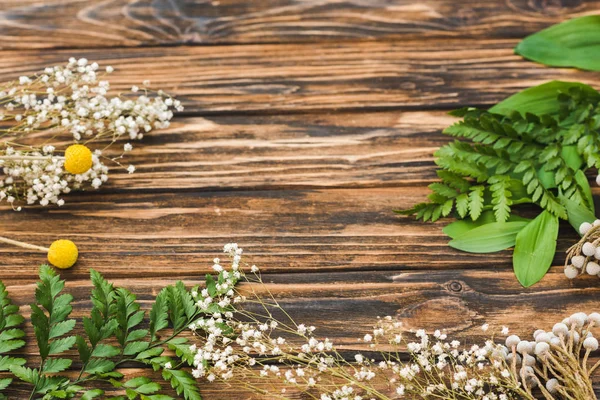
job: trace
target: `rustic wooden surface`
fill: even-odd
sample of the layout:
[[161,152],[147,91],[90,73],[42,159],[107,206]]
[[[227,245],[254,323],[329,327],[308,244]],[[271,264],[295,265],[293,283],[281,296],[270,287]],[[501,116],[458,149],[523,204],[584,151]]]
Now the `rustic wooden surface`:
[[[496,328],[505,325],[523,336],[538,328],[547,328],[571,311],[599,311],[600,281],[590,278],[569,282],[562,276],[561,254],[576,237],[568,226],[562,227],[555,266],[539,284],[524,290],[513,277],[509,251],[486,255],[467,254],[450,249],[441,230],[446,221],[426,225],[392,213],[391,209],[408,207],[426,197],[426,185],[435,179],[432,151],[449,140],[439,132],[454,120],[445,111],[464,105],[488,106],[521,89],[553,79],[578,80],[599,86],[598,74],[567,69],[551,69],[522,60],[511,51],[520,38],[566,18],[597,13],[600,1],[564,0],[506,0],[502,1],[402,0],[143,1],[20,0],[0,2],[0,81],[77,56],[115,66],[114,85],[119,90],[146,79],[178,96],[187,107],[168,130],[149,134],[129,157],[139,170],[132,176],[115,170],[102,190],[69,195],[63,208],[29,208],[18,214],[0,205],[0,235],[44,245],[60,236],[76,240],[82,256],[76,267],[63,273],[76,299],[75,312],[79,317],[89,310],[87,270],[92,267],[135,292],[146,305],[161,287],[177,279],[198,283],[223,244],[235,240],[246,250],[248,259],[263,267],[268,286],[298,320],[319,326],[319,332],[350,349],[363,348],[358,339],[369,329],[376,315],[395,315],[413,327],[444,328],[460,340],[473,341],[484,337],[479,327],[486,321]],[[45,259],[40,254],[4,246],[0,248],[0,277],[27,314],[38,266]],[[240,399],[250,397],[235,388],[203,387],[206,399]],[[21,352],[35,362],[34,347],[29,345]],[[22,398],[24,388],[17,386],[9,396]],[[131,367],[131,376],[144,372]]]

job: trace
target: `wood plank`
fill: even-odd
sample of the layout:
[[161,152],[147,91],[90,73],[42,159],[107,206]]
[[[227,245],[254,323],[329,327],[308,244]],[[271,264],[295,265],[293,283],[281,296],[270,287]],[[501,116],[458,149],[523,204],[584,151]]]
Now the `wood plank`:
[[2,48],[43,48],[132,46],[166,44],[265,43],[336,41],[351,39],[371,40],[404,39],[408,37],[460,38],[519,38],[571,17],[595,13],[600,5],[598,1],[569,1],[535,2],[521,0],[505,2],[494,2],[439,0],[427,0],[416,2],[408,0],[378,1],[351,0],[340,2],[321,0],[299,2],[290,0],[248,2],[239,0],[201,1],[103,1],[55,0],[40,2],[36,0],[14,1],[3,1],[0,7],[0,35]]
[[[127,154],[123,162],[137,166],[133,175],[109,162],[111,169],[110,181],[103,187],[102,191],[177,190],[228,190],[238,188],[270,189],[289,188],[356,187],[424,185],[435,178],[432,156],[435,150],[452,139],[438,132],[458,119],[443,112],[380,112],[376,113],[346,113],[261,116],[197,117],[176,118],[169,129],[152,133],[136,144],[133,152]],[[121,155],[121,144],[113,147],[113,156]]]
[[191,47],[184,46],[81,50],[57,50],[50,53],[37,51],[5,51],[0,62],[0,81],[15,79],[18,75],[35,73],[49,65],[62,64],[71,56],[82,57],[115,67],[118,71],[110,78],[115,90],[126,90],[146,79],[152,80],[154,87],[166,90],[178,96],[187,107],[187,113],[203,115],[259,112],[271,114],[286,112],[313,112],[327,113],[333,110],[379,110],[388,108],[410,110],[450,109],[466,105],[489,106],[522,89],[554,79],[573,80],[598,85],[598,77],[588,72],[571,69],[547,68],[525,60],[513,54],[514,40],[454,40],[432,41],[424,39],[392,42]]
[[[563,318],[577,311],[591,312],[598,311],[600,288],[595,277],[572,281],[567,280],[558,268],[553,269],[541,283],[527,289],[521,288],[512,275],[512,271],[498,270],[488,264],[477,270],[456,269],[452,271],[447,270],[394,272],[357,272],[297,274],[286,273],[266,275],[264,285],[244,284],[239,289],[248,292],[252,290],[264,296],[271,293],[298,323],[312,324],[318,327],[318,336],[332,338],[345,349],[369,350],[359,339],[371,330],[377,316],[393,316],[404,322],[409,329],[423,328],[431,332],[436,329],[444,329],[456,339],[470,343],[485,339],[488,334],[480,329],[482,324],[489,323],[493,333],[504,325],[510,327],[513,333],[526,337],[539,328],[549,329]],[[139,279],[113,279],[115,285],[125,287],[134,292],[143,308],[148,309],[159,290],[174,281],[168,278],[143,277]],[[26,282],[22,278],[3,279],[15,303],[23,307],[22,311],[27,320],[25,328],[33,335],[29,319],[29,307],[35,287],[33,280]],[[67,278],[66,290],[75,297],[73,317],[79,320],[89,313],[91,305],[89,298],[91,287],[89,280],[73,279],[66,274]],[[30,342],[15,354],[36,356],[35,344]],[[190,286],[203,282],[203,275],[199,272],[185,279],[185,283]],[[251,258],[260,265],[260,256]],[[83,329],[78,324],[77,331]]]
[[[398,208],[406,208],[424,199],[428,192],[426,187],[394,187],[387,188],[279,190],[159,193],[154,194],[92,193],[71,196],[69,205],[63,208],[38,208],[19,213],[6,210],[0,214],[1,235],[42,246],[59,237],[70,238],[78,243],[82,254],[78,266],[65,273],[71,279],[86,277],[88,267],[98,268],[112,277],[139,277],[140,271],[155,277],[163,276],[172,278],[189,275],[190,271],[208,271],[209,265],[197,263],[215,257],[223,243],[236,240],[270,272],[292,271],[303,272],[346,270],[441,270],[451,268],[479,268],[484,265],[511,270],[511,253],[507,251],[490,254],[467,254],[447,247],[448,238],[440,231],[445,221],[432,224],[415,221],[412,217],[397,216],[391,210]],[[0,264],[3,278],[21,277],[30,281],[35,277],[37,265],[44,261],[43,254],[8,246],[0,246]],[[577,239],[575,232],[566,225],[560,237],[556,263],[560,263],[560,254]]]

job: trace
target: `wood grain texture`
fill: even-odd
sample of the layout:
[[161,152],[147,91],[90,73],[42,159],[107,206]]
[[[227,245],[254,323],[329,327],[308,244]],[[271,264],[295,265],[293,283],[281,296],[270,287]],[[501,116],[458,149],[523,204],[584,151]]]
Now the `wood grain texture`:
[[[569,69],[550,69],[521,59],[511,50],[523,36],[568,18],[597,13],[600,1],[564,0],[503,0],[494,2],[439,0],[267,0],[263,1],[143,0],[12,0],[0,2],[0,82],[64,62],[73,55],[116,67],[111,80],[115,94],[147,79],[181,99],[187,108],[167,130],[147,135],[127,157],[138,169],[133,176],[115,169],[101,190],[68,195],[62,208],[31,207],[18,214],[0,203],[0,235],[45,246],[60,236],[76,241],[82,254],[76,267],[62,273],[74,298],[74,315],[79,319],[90,310],[88,270],[95,267],[118,285],[132,289],[146,310],[159,289],[179,278],[191,285],[201,281],[224,242],[237,241],[246,251],[247,261],[261,265],[266,285],[257,291],[269,290],[298,321],[318,326],[320,336],[333,338],[350,356],[354,350],[366,350],[358,338],[371,328],[375,316],[392,315],[414,328],[446,328],[450,335],[471,344],[485,338],[480,326],[487,321],[495,331],[505,324],[524,338],[575,311],[599,311],[600,280],[590,277],[569,282],[562,273],[562,253],[578,237],[568,225],[562,225],[554,267],[540,283],[524,290],[513,276],[510,250],[489,254],[467,254],[449,248],[441,229],[447,220],[428,225],[392,213],[393,208],[407,208],[427,197],[426,185],[436,178],[432,152],[450,140],[439,132],[454,121],[445,111],[467,105],[487,107],[524,88],[555,79],[580,81],[600,87],[598,75]],[[41,254],[1,245],[0,276],[28,318]],[[206,400],[262,398],[231,387],[208,385],[202,387]],[[31,341],[19,353],[36,363],[36,349]],[[9,399],[27,397],[22,384],[9,391]],[[127,365],[128,379],[151,371]]]
[[0,3],[0,35],[2,48],[106,47],[152,45],[238,43],[278,43],[353,40],[388,40],[412,37],[519,38],[566,19],[596,12],[600,5],[599,1],[567,0],[536,1],[520,0],[506,0],[493,2],[440,0],[411,1],[407,0],[349,0],[341,2],[326,0],[274,0],[254,1],[232,0],[117,0],[109,1],[53,0],[41,2],[34,0],[17,1],[11,0]]
[[[136,165],[136,172],[132,175],[115,166],[105,190],[133,191],[144,190],[160,191],[171,190],[229,190],[239,188],[267,189],[290,188],[412,186],[421,185],[436,178],[432,167],[434,150],[453,139],[441,134],[441,130],[458,120],[444,112],[367,112],[361,113],[344,113],[261,116],[195,117],[177,118],[169,129],[153,132],[136,144],[133,152],[127,154],[125,162]],[[116,150],[115,156],[120,155],[120,144]]]
[[592,73],[570,69],[550,69],[525,60],[513,54],[514,40],[421,40],[363,43],[224,46],[198,47],[160,47],[78,50],[64,50],[48,52],[24,51],[5,51],[0,62],[0,82],[14,79],[19,75],[37,73],[48,65],[63,64],[71,56],[87,58],[117,68],[110,80],[115,90],[125,91],[149,78],[155,87],[166,90],[179,97],[185,104],[187,113],[205,116],[213,114],[266,113],[271,114],[309,112],[324,113],[343,110],[364,111],[391,108],[405,110],[451,109],[465,105],[489,106],[520,90],[554,79],[580,81],[598,86],[598,77]]

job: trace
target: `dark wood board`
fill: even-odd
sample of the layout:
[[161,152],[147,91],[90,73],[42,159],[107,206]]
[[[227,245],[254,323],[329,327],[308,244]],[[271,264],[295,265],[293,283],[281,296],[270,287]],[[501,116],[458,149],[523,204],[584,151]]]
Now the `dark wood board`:
[[336,42],[343,40],[395,40],[410,37],[445,38],[507,38],[519,38],[566,19],[594,13],[599,8],[600,2],[577,0],[508,0],[484,2],[475,0],[458,1],[450,0],[350,0],[341,2],[325,0],[308,1],[286,0],[163,0],[151,1],[51,0],[42,2],[35,0],[16,1],[11,0],[0,3],[1,48],[76,48],[154,45],[192,44],[199,45],[243,43]]
[[[122,93],[145,79],[177,96],[187,106],[168,129],[147,135],[125,160],[138,168],[133,176],[113,166],[109,182],[99,190],[68,195],[62,208],[29,207],[17,214],[0,202],[0,235],[45,246],[60,236],[75,240],[82,254],[75,268],[61,272],[74,299],[74,315],[79,319],[90,310],[88,269],[95,268],[117,284],[132,289],[146,309],[159,289],[179,278],[189,285],[199,283],[224,244],[234,240],[247,251],[247,261],[262,266],[266,287],[299,321],[319,326],[319,334],[338,342],[349,355],[365,346],[357,339],[369,330],[376,316],[394,315],[413,328],[446,328],[451,336],[469,343],[485,339],[480,326],[487,321],[496,330],[505,325],[523,338],[575,311],[599,311],[600,280],[590,277],[569,282],[562,273],[562,254],[578,237],[566,223],[562,225],[554,266],[539,284],[524,290],[513,277],[510,250],[486,255],[462,253],[447,246],[448,239],[441,230],[448,220],[425,224],[392,213],[426,199],[427,185],[436,179],[432,152],[450,140],[440,130],[456,121],[446,111],[463,106],[487,107],[524,88],[554,79],[581,81],[600,88],[599,74],[568,69],[552,69],[520,59],[512,50],[522,37],[567,18],[597,13],[600,2],[576,0],[527,1],[375,0],[255,1],[94,1],[4,1],[0,5],[0,82],[30,74],[74,56],[114,66],[113,89]],[[0,277],[28,318],[41,253],[1,245],[0,250]],[[234,387],[202,385],[205,399],[247,399],[253,396]],[[37,352],[32,342],[18,352],[35,365]],[[126,368],[128,378],[151,372],[133,365]],[[16,384],[8,398],[26,398],[24,387]],[[524,216],[536,210],[524,207]]]

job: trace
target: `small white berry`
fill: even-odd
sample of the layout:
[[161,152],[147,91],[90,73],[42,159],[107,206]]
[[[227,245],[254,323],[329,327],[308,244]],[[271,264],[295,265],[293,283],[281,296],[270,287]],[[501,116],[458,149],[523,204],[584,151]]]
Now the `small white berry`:
[[600,325],[600,314],[596,312],[589,314],[588,319],[589,321],[594,323],[596,326]]
[[564,323],[560,322],[562,323],[556,323],[553,327],[552,332],[557,336],[565,336],[568,334],[569,330],[568,326]]
[[537,356],[541,356],[548,352],[550,348],[550,346],[548,343],[544,342],[541,342],[537,343],[534,351]]
[[578,268],[582,268],[585,262],[585,257],[581,255],[578,255],[571,258],[571,263],[574,267]]
[[515,335],[510,335],[512,336],[507,337],[506,342],[505,340],[506,347],[511,348],[518,345],[519,344],[521,340],[520,340],[519,336]]
[[593,223],[593,226],[599,226],[600,224],[600,219],[596,219]]
[[567,265],[564,270],[564,272],[565,276],[569,279],[574,279],[578,276],[579,272],[578,269],[571,265]]
[[550,392],[552,394],[556,393],[559,385],[558,379],[552,378],[547,381],[545,386],[549,393]]
[[533,353],[534,347],[532,343],[533,342],[526,341],[522,341],[518,343],[517,347],[517,351],[522,354],[528,353],[529,354]]
[[589,337],[585,339],[583,343],[583,346],[586,350],[595,351],[598,349],[599,345],[599,343],[597,339],[593,337]]
[[579,230],[580,234],[583,235],[584,235],[593,227],[591,223],[587,222],[584,222],[580,225]]
[[596,246],[589,242],[586,242],[582,247],[582,253],[587,256],[591,256],[595,255],[596,250]]
[[588,262],[586,265],[586,273],[590,275],[598,275],[600,272],[600,265],[594,262]]
[[578,327],[582,327],[587,321],[588,315],[582,312],[572,314],[569,318],[569,322],[571,325],[574,324]]
[[599,174],[596,178],[596,182],[600,187],[600,176]]

